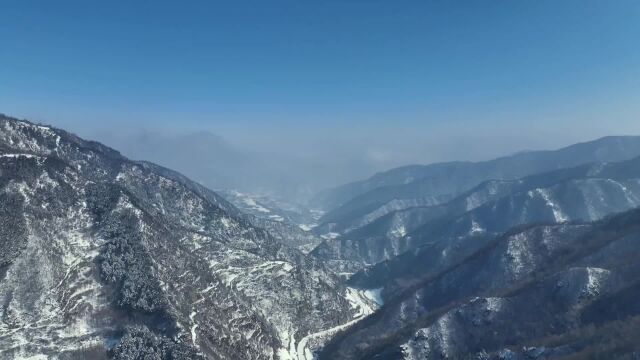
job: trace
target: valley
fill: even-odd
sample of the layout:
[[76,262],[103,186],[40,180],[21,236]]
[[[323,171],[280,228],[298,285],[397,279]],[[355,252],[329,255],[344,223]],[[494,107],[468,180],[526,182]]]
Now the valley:
[[143,1],[19,0],[0,3],[0,360],[640,360],[640,30],[640,0],[418,1],[327,0],[217,1]]
[[[159,359],[264,359],[279,360],[366,359],[436,359],[459,358],[496,359],[561,358],[586,352],[628,352],[629,344],[607,338],[606,350],[595,347],[589,336],[606,336],[599,330],[629,319],[625,334],[635,331],[640,310],[631,299],[637,291],[640,218],[640,137],[609,137],[557,150],[502,158],[490,162],[441,164],[399,169],[375,175],[370,179],[327,191],[311,203],[302,204],[236,190],[213,191],[172,170],[148,162],[129,160],[113,149],[52,127],[3,116],[0,120],[0,184],[2,188],[0,246],[0,356],[7,359],[142,359],[145,353]],[[544,345],[550,335],[558,339],[553,346]],[[341,205],[327,201],[340,198]]]

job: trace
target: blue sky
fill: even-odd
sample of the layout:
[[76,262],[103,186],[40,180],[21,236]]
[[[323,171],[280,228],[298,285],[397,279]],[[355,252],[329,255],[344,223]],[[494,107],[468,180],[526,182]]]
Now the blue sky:
[[[456,0],[388,1],[371,0],[283,1],[54,1],[7,0],[0,2],[0,112],[53,124],[86,133],[99,129],[140,128],[205,129],[260,146],[317,146],[327,141],[361,144],[373,144],[381,137],[396,136],[378,147],[387,152],[406,153],[401,161],[427,162],[455,157],[486,157],[512,149],[553,146],[612,133],[640,133],[640,2],[632,0]],[[478,144],[452,153],[443,136]],[[494,148],[481,141],[490,141],[494,133],[505,146]],[[398,150],[391,145],[399,141],[414,145]]]

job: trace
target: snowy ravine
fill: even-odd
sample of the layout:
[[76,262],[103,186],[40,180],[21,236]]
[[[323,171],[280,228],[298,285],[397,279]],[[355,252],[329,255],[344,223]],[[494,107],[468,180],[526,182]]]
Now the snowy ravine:
[[352,320],[340,325],[305,336],[300,341],[296,343],[295,338],[291,335],[288,348],[281,349],[278,354],[281,360],[315,360],[316,358],[309,344],[319,344],[325,341],[338,332],[346,329],[374,312],[377,308],[383,304],[379,294],[381,289],[371,290],[364,290],[352,288],[347,288],[346,297],[355,313]]
[[280,241],[286,244],[296,248],[304,253],[308,253],[321,242],[321,238],[312,233],[313,225],[308,225],[309,223],[314,224],[320,215],[312,210],[307,209],[299,205],[294,205],[286,202],[274,200],[265,195],[258,195],[227,190],[219,192],[226,200],[230,202],[241,211],[246,218],[250,222],[255,226],[266,230]]
[[83,140],[64,131],[0,116],[0,230],[0,359],[64,359],[82,354],[98,359],[105,358],[108,347],[116,359],[124,359],[139,346],[149,346],[148,352],[166,358],[200,358],[240,360],[279,359],[293,337],[306,339],[299,348],[305,353],[321,345],[322,334],[353,320],[353,315],[369,313],[371,308],[356,309],[350,302],[351,295],[338,277],[325,269],[319,261],[286,244],[251,222],[232,205],[213,192],[170,170],[149,163],[129,161],[114,150],[97,143]]

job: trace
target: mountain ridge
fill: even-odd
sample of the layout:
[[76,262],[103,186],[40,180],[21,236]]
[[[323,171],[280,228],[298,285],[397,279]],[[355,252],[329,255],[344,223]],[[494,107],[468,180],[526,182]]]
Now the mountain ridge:
[[[376,174],[368,179],[327,190],[316,197],[314,204],[321,204],[329,211],[322,222],[332,222],[333,212],[356,211],[360,208],[375,204],[379,206],[393,199],[413,198],[442,195],[454,195],[468,190],[483,181],[494,179],[512,179],[565,167],[569,167],[595,161],[622,161],[634,156],[640,156],[640,136],[609,136],[590,141],[571,145],[555,150],[545,150],[522,153],[479,162],[462,161],[439,163],[424,165],[414,165],[397,168]],[[322,197],[333,198],[333,200],[323,201]],[[465,176],[471,178],[460,182]],[[620,150],[626,146],[631,150]]]
[[262,229],[255,227],[229,203],[211,191],[175,172],[149,163],[130,161],[115,151],[98,143],[85,141],[64,131],[3,116],[0,120],[0,184],[7,201],[2,202],[3,223],[15,224],[10,233],[1,232],[0,246],[12,255],[2,259],[2,278],[0,282],[0,347],[4,358],[42,357],[67,358],[90,352],[98,358],[108,355],[116,359],[130,359],[132,355],[145,353],[165,359],[205,356],[220,359],[297,359],[321,344],[322,338],[299,344],[307,336],[351,321],[363,311],[354,302],[367,303],[366,299],[348,289],[317,261],[278,241]]
[[[379,312],[334,338],[321,353],[320,359],[416,359],[472,358],[493,359],[558,358],[582,352],[587,347],[596,352],[598,343],[565,343],[564,351],[559,346],[546,348],[539,339],[552,334],[559,339],[597,320],[602,324],[613,324],[626,316],[637,316],[639,309],[611,310],[607,313],[593,312],[593,307],[612,297],[616,299],[619,291],[637,283],[640,275],[637,259],[640,254],[639,210],[635,209],[594,223],[574,224],[529,225],[508,232],[496,238],[470,256],[398,292],[398,296],[388,300]],[[637,344],[628,349],[618,347],[637,330],[637,321],[621,338],[608,338],[612,345],[602,357],[620,350],[624,355],[638,350]],[[540,355],[528,358],[530,349],[536,349]],[[628,259],[622,262],[615,261],[623,253]],[[579,336],[591,336],[586,332]],[[620,304],[626,304],[621,297]]]
[[[362,227],[354,229],[332,239],[326,239],[313,251],[315,255],[338,264],[343,261],[343,267],[361,270],[363,265],[374,265],[371,270],[381,269],[388,265],[381,262],[402,264],[407,261],[406,256],[394,257],[419,248],[426,244],[451,239],[452,243],[462,247],[460,238],[484,233],[495,234],[521,224],[544,221],[596,220],[611,212],[623,211],[640,204],[639,171],[640,157],[625,161],[608,163],[595,163],[533,175],[515,180],[494,180],[486,181],[449,202],[425,207],[417,207],[391,212]],[[415,256],[415,261],[419,261],[419,257]]]

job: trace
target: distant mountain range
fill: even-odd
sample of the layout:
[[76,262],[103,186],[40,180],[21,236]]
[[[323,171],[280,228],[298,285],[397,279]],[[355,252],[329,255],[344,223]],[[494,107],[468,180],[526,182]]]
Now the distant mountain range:
[[447,202],[438,205],[414,207],[392,212],[369,223],[332,239],[325,240],[314,252],[324,260],[340,260],[365,264],[374,264],[394,257],[409,250],[416,249],[448,239],[453,240],[484,234],[497,234],[517,225],[548,221],[561,222],[580,220],[593,221],[612,213],[623,211],[640,206],[640,158],[616,163],[595,163],[578,167],[553,171],[516,180],[490,180]]
[[352,287],[379,289],[385,305],[376,313],[337,336],[322,351],[319,359],[527,359],[620,358],[637,350],[640,308],[632,298],[638,294],[640,241],[640,181],[640,137],[609,137],[551,152],[530,152],[483,163],[457,163],[397,169],[336,190],[327,198],[345,196],[345,189],[358,190],[343,198],[348,200],[325,215],[316,230],[319,235],[331,234],[311,253],[339,272],[357,272],[348,279]]
[[640,155],[640,136],[616,136],[602,138],[594,141],[577,144],[553,151],[530,151],[483,162],[453,162],[428,165],[416,165],[401,167],[377,174],[368,179],[324,191],[315,196],[313,203],[328,211],[322,222],[328,223],[347,217],[363,216],[393,200],[406,199],[432,198],[440,196],[451,197],[467,191],[481,183],[488,180],[511,180],[538,173],[594,162],[623,161]]
[[[0,115],[0,359],[58,359],[175,360],[179,359],[254,360],[581,359],[637,359],[640,355],[640,161],[640,137],[610,137],[557,150],[528,152],[481,163],[462,162],[398,168],[318,195],[315,203],[327,209],[326,213],[259,193],[224,190],[215,192],[177,172],[146,161],[134,161],[97,142],[85,140],[63,130]],[[193,152],[201,146],[204,153],[220,146],[219,139],[204,136],[174,159],[189,157],[202,164],[204,177],[218,169]],[[146,140],[162,147],[162,137]],[[231,165],[245,160],[229,155]]]
[[136,159],[142,159],[160,164],[188,175],[192,179],[211,189],[240,189],[244,191],[258,192],[267,190],[280,194],[290,191],[294,195],[299,189],[293,183],[282,176],[282,172],[275,168],[267,156],[236,147],[219,135],[206,131],[202,131],[180,134],[167,134],[162,132],[146,130],[128,134],[112,133],[100,133],[96,135],[103,142],[118,149],[129,158]]
[[[381,165],[369,158],[366,151],[360,149],[357,144],[348,144],[341,147],[314,148],[308,145],[302,150],[294,135],[282,133],[283,139],[278,139],[279,131],[263,134],[259,131],[249,131],[255,135],[230,134],[222,135],[207,130],[185,131],[174,131],[158,129],[146,129],[136,130],[117,129],[84,134],[116,149],[129,159],[149,161],[179,171],[200,184],[216,191],[223,190],[236,190],[243,193],[266,195],[292,203],[305,203],[320,189],[369,174]],[[267,140],[263,145],[246,138],[251,136],[267,139],[276,136],[276,141]]]

